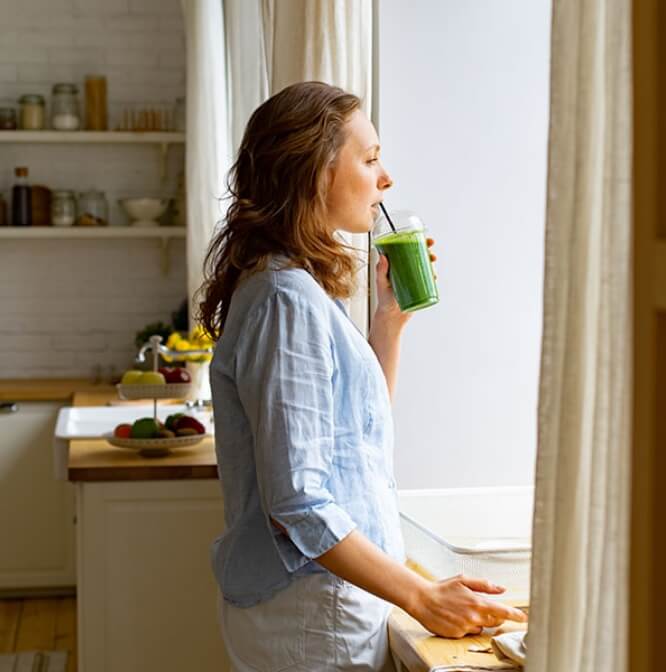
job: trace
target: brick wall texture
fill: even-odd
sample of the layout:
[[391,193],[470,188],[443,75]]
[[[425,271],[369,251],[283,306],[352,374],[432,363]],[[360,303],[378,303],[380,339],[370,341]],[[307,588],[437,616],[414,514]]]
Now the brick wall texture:
[[[0,239],[0,378],[35,377],[92,376],[100,367],[105,378],[130,366],[134,351],[134,333],[151,321],[167,321],[186,295],[185,240],[174,238],[168,246],[169,273],[161,272],[161,243],[157,239],[122,239]],[[136,105],[173,107],[176,98],[185,94],[185,45],[180,0],[0,0],[0,106],[18,106],[16,101],[23,93],[41,93],[49,100],[54,82],[78,83],[83,103],[83,80],[88,73],[107,76],[110,125],[112,129],[120,122],[124,106]],[[147,195],[173,196],[184,159],[184,147],[172,145],[168,155],[166,180],[160,181],[160,151],[158,145],[0,144],[0,191],[9,203],[15,165],[28,165],[31,182],[55,189],[71,189],[78,192],[94,188],[104,191],[109,202],[111,224],[127,222],[117,202],[118,198]]]

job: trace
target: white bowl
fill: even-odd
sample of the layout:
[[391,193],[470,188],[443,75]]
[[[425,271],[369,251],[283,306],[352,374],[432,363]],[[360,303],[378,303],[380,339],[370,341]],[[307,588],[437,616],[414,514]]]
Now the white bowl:
[[125,198],[118,201],[130,219],[133,226],[160,226],[156,220],[165,212],[169,204],[170,199],[166,198]]

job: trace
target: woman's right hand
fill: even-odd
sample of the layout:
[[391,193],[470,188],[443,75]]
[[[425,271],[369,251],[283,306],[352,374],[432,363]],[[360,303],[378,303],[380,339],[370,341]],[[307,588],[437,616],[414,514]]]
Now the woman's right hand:
[[477,593],[500,594],[506,590],[486,580],[459,575],[439,582],[430,582],[421,589],[415,603],[409,611],[411,615],[430,631],[441,636],[451,638],[461,638],[468,634],[478,634],[486,627],[497,627],[507,620],[526,623],[527,617],[525,613],[517,609],[483,597]]

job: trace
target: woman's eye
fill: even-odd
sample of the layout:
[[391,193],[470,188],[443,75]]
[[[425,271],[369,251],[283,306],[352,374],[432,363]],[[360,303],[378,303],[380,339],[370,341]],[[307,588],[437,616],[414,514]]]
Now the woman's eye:
[[374,158],[367,161],[368,164],[376,163],[378,160],[378,158]]

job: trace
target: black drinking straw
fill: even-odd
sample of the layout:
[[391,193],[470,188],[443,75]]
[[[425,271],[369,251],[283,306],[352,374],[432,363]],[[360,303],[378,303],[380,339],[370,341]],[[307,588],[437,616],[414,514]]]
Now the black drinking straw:
[[396,233],[396,229],[387,212],[382,202],[379,203],[381,209],[387,220],[393,232]]

